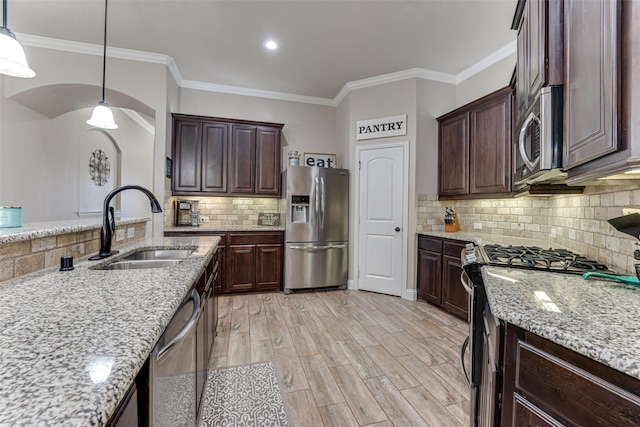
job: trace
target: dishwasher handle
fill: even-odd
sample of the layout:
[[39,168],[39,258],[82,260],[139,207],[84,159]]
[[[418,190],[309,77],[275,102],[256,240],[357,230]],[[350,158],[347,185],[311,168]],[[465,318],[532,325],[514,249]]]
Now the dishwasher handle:
[[193,302],[193,311],[187,322],[174,337],[170,339],[168,343],[158,350],[156,360],[159,361],[177,344],[181,341],[196,324],[201,313],[200,304],[200,298],[198,292],[192,289],[189,300],[182,305],[183,307],[188,302]]
[[342,249],[346,248],[346,244],[338,244],[340,245],[307,246],[289,246],[290,249],[297,250],[302,250],[312,252],[316,251],[320,251],[330,249]]

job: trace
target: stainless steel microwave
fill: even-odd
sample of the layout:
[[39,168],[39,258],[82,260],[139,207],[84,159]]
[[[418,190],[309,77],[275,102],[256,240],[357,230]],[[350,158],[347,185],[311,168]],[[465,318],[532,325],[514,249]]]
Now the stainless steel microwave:
[[513,181],[516,188],[529,184],[540,183],[546,183],[561,180],[567,176],[562,170],[563,141],[563,89],[561,85],[542,88],[516,128],[514,148],[514,157]]

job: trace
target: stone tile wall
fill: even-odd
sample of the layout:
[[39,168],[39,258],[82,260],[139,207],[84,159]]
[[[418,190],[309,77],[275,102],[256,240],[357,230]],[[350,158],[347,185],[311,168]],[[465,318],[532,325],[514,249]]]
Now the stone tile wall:
[[[100,247],[100,229],[88,231],[71,233],[28,240],[0,244],[0,282],[4,281],[43,269],[60,265],[60,257],[70,255],[76,258],[98,252]],[[125,230],[125,239],[120,241],[113,240],[112,246],[116,246],[137,241],[146,238],[146,221],[141,223],[127,224],[120,226],[116,225],[116,230]],[[128,238],[126,232],[129,227],[134,227],[134,238]]]
[[633,259],[633,252],[639,243],[637,239],[616,231],[606,220],[623,215],[623,208],[640,208],[640,187],[633,185],[599,185],[586,187],[584,194],[546,197],[526,197],[507,199],[437,201],[437,195],[418,195],[417,206],[417,231],[445,230],[443,219],[446,207],[453,207],[458,215],[461,229],[467,231],[474,231],[474,223],[481,223],[483,233],[548,240],[605,263],[620,273],[635,274],[634,264],[640,262]]
[[[169,192],[165,197],[164,216],[164,222],[165,228],[175,226],[175,201],[185,199],[199,201],[199,217],[209,217],[209,226],[258,226],[258,213],[284,213],[284,199],[276,198],[268,198],[248,197],[244,198],[230,197],[183,197],[171,196]],[[281,225],[283,220],[281,216]]]

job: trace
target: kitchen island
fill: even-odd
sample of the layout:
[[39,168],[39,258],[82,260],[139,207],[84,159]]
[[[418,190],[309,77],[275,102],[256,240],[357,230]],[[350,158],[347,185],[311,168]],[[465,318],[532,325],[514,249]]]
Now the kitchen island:
[[[217,249],[219,238],[203,236],[147,239],[118,247],[120,253],[99,261],[77,260],[73,271],[59,271],[55,267],[0,283],[0,425],[62,425],[67,426],[104,425],[113,414],[186,294],[201,274]],[[139,249],[168,248],[195,250],[190,256],[175,266],[156,269],[124,270],[100,270],[96,269]]]

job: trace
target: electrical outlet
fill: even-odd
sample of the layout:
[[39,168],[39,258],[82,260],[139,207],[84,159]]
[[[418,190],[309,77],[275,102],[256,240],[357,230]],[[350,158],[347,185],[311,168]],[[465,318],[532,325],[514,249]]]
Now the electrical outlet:
[[556,228],[551,228],[550,233],[551,238],[556,238],[557,232]]
[[127,230],[127,238],[130,239],[134,237],[135,235],[135,228],[133,227],[129,227]]
[[210,220],[208,216],[200,216],[200,223],[209,223]]
[[125,231],[122,229],[118,229],[120,230],[116,230],[116,241],[120,241],[124,240],[125,236]]
[[482,223],[480,222],[474,222],[473,225],[474,229],[478,229],[478,230],[482,229]]

